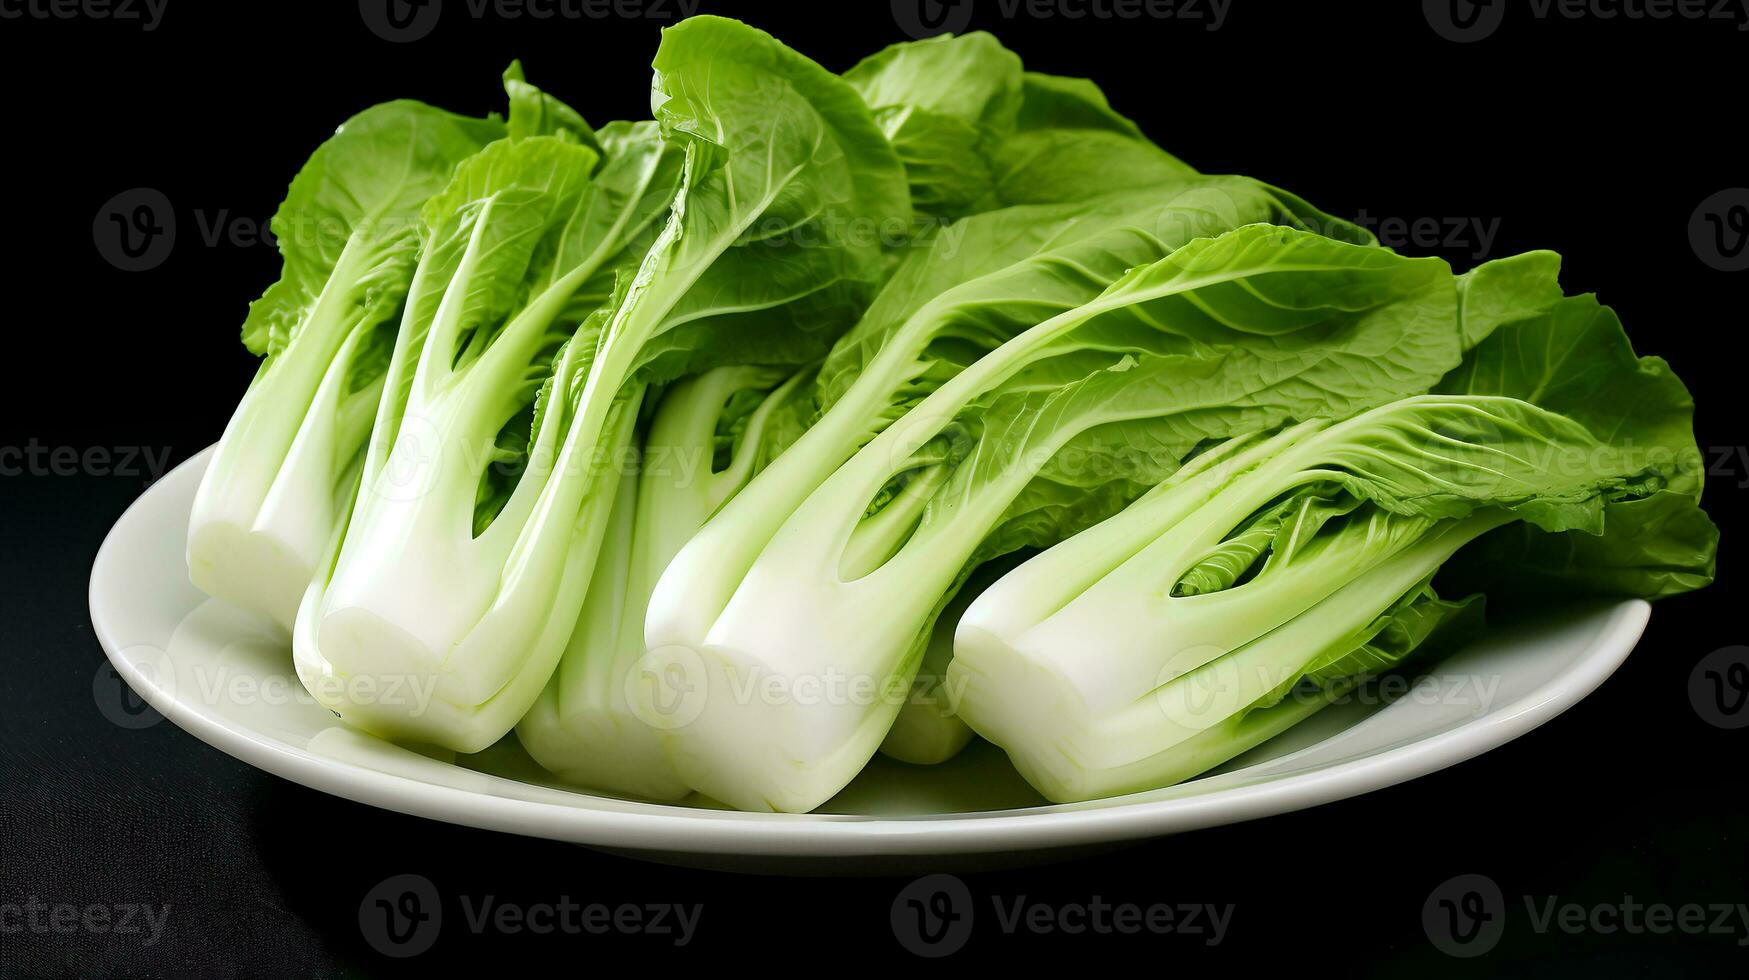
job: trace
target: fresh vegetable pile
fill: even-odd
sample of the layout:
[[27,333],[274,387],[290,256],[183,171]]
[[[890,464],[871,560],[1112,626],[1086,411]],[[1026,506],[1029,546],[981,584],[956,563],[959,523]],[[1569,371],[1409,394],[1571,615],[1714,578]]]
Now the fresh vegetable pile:
[[[1658,598],[1710,582],[1717,533],[1704,514],[1689,394],[1661,360],[1636,357],[1614,315],[1589,296],[1564,297],[1554,254],[1528,253],[1457,274],[1438,259],[1404,257],[1289,193],[1243,177],[1202,175],[1153,144],[1089,82],[1032,73],[988,34],[896,45],[836,76],[763,33],[731,20],[698,16],[666,31],[653,64],[652,119],[597,127],[510,68],[504,117],[464,118],[409,101],[372,107],[345,123],[300,170],[275,220],[285,272],[250,309],[243,341],[265,359],[214,455],[193,507],[187,559],[196,586],[284,625],[300,677],[345,722],[385,737],[475,753],[511,733],[559,780],[648,799],[706,796],[745,810],[809,811],[839,792],[878,750],[919,765],[950,759],[975,733],[999,745],[1043,796],[1067,802],[1160,787],[1198,774],[1273,736],[1375,676],[1465,640],[1479,627],[1483,590],[1511,601],[1577,594]],[[428,701],[363,694],[429,689]]]

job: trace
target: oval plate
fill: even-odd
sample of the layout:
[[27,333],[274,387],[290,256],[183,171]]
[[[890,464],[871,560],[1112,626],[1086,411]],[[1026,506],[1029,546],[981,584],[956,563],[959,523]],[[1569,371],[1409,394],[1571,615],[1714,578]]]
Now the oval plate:
[[393,810],[464,825],[572,842],[655,860],[747,870],[850,871],[942,866],[942,855],[965,867],[1046,860],[1081,850],[1283,813],[1386,787],[1481,754],[1546,722],[1592,691],[1619,666],[1646,627],[1650,606],[1639,600],[1571,606],[1504,629],[1441,663],[1382,703],[1340,704],[1209,775],[1167,789],[1073,805],[1047,805],[1020,779],[999,750],[979,740],[947,765],[915,768],[878,757],[855,782],[814,814],[739,813],[704,805],[650,804],[554,784],[510,738],[475,756],[417,752],[344,728],[300,688],[282,631],[207,598],[188,582],[183,550],[191,501],[211,452],[209,448],[154,485],[118,520],[95,559],[89,604],[96,634],[121,676],[156,710],[196,737],[245,762],[311,788]]

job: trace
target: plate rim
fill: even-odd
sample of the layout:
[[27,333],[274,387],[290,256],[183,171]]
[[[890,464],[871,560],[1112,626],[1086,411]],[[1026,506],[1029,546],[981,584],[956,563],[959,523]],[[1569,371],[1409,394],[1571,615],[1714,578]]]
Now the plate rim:
[[109,529],[93,561],[87,597],[93,631],[110,663],[156,711],[202,742],[249,765],[311,789],[396,812],[471,827],[608,848],[724,855],[815,857],[916,856],[1062,848],[1143,839],[1278,815],[1373,792],[1481,755],[1531,731],[1567,710],[1602,684],[1634,649],[1649,620],[1650,604],[1640,599],[1624,600],[1609,608],[1597,638],[1577,663],[1521,697],[1511,708],[1466,721],[1448,730],[1379,752],[1200,796],[1123,802],[1121,796],[1094,807],[1049,805],[1008,810],[902,817],[847,814],[746,813],[637,802],[573,791],[579,799],[612,802],[613,808],[516,799],[433,783],[324,756],[261,735],[181,701],[154,684],[127,657],[99,603],[105,567],[123,547],[124,527],[148,499],[208,462],[211,445],[177,466],[132,501]]

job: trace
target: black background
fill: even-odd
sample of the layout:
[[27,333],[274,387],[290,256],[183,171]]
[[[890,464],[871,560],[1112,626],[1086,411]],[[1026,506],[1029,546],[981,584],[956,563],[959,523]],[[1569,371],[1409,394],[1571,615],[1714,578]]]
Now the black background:
[[[0,477],[0,761],[0,903],[170,904],[169,926],[157,944],[115,935],[0,934],[0,975],[319,976],[440,969],[645,970],[684,960],[700,968],[820,972],[921,964],[896,943],[887,913],[906,878],[765,878],[678,870],[392,814],[314,792],[251,769],[165,723],[131,731],[108,722],[92,700],[102,656],[85,612],[85,578],[103,534],[147,479],[87,472]],[[0,446],[150,447],[179,462],[214,440],[254,368],[233,334],[247,304],[278,272],[270,245],[203,240],[214,219],[247,232],[266,223],[295,168],[341,119],[374,102],[408,96],[477,115],[499,107],[498,73],[511,58],[594,121],[648,114],[648,66],[663,18],[478,17],[453,0],[427,38],[391,44],[368,30],[357,3],[169,3],[157,28],[84,16],[0,18],[0,72],[6,108],[3,261]],[[1005,14],[1000,0],[975,0],[971,27],[992,29],[1035,70],[1092,77],[1158,142],[1206,172],[1243,172],[1295,190],[1336,215],[1499,221],[1490,257],[1542,246],[1563,252],[1569,292],[1596,290],[1621,312],[1642,352],[1665,355],[1697,394],[1699,441],[1713,455],[1742,447],[1741,302],[1749,275],[1709,269],[1689,240],[1690,215],[1713,193],[1744,185],[1742,91],[1749,36],[1726,21],[1535,18],[1517,3],[1492,38],[1458,45],[1433,31],[1420,3],[1233,2],[1219,31],[1205,19],[1111,19]],[[1042,868],[963,877],[984,910],[991,895],[1045,902],[1235,903],[1233,927],[1219,947],[1184,936],[1005,935],[980,929],[950,966],[1014,957],[1042,968],[1161,970],[1282,966],[1349,973],[1665,975],[1749,960],[1745,924],[1721,936],[1533,933],[1522,898],[1679,904],[1749,901],[1749,817],[1742,808],[1746,730],[1707,724],[1689,702],[1688,677],[1701,656],[1745,641],[1736,558],[1749,465],[1735,456],[1709,480],[1709,507],[1727,539],[1715,587],[1662,604],[1636,654],[1601,690],[1553,723],[1480,759],[1367,797]],[[700,935],[685,949],[648,936],[481,936],[446,928],[432,953],[401,963],[378,956],[359,935],[359,901],[380,880],[421,873],[443,892],[522,902],[704,902]],[[703,5],[765,28],[835,71],[903,35],[887,0]],[[1505,937],[1485,961],[1447,959],[1424,935],[1421,906],[1439,884],[1466,872],[1490,876],[1508,897]],[[94,248],[93,218],[113,195],[139,186],[164,192],[178,219],[175,249],[151,271],[120,272]],[[1478,256],[1469,241],[1391,244],[1468,268]]]

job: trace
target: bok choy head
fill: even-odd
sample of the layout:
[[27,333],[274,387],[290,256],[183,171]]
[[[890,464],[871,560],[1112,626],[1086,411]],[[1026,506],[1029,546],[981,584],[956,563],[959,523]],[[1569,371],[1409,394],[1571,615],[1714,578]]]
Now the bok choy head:
[[[1397,401],[1341,422],[1317,421],[1236,438],[1207,452],[1120,514],[1037,556],[978,598],[959,624],[950,679],[961,685],[960,715],[977,731],[1004,747],[1029,781],[1052,801],[1080,800],[1159,787],[1196,775],[1295,724],[1372,674],[1393,668],[1419,649],[1447,646],[1474,631],[1481,609],[1475,597],[1449,602],[1433,584],[1444,563],[1462,549],[1518,549],[1547,558],[1535,575],[1569,575],[1582,587],[1609,578],[1612,591],[1651,597],[1700,585],[1711,577],[1713,534],[1699,511],[1689,395],[1661,361],[1635,359],[1611,312],[1580,296],[1498,328],[1428,395]],[[1628,516],[1650,510],[1677,515],[1670,523],[1700,530],[1674,535]],[[1580,554],[1612,557],[1602,570],[1570,561]],[[1572,372],[1565,359],[1583,356],[1593,370]],[[1522,575],[1503,569],[1491,592]]]
[[505,133],[501,120],[459,117],[416,102],[402,101],[375,106],[346,121],[303,165],[270,223],[284,261],[281,278],[250,306],[242,341],[264,361],[228,426],[201,482],[191,516],[187,553],[191,582],[207,593],[289,626],[305,587],[330,545],[356,486],[361,459],[420,246],[418,216],[426,201],[444,188],[458,163]]
[[[431,234],[415,283],[357,506],[334,568],[306,599],[293,640],[301,670],[311,678],[398,678],[432,692],[425,705],[330,703],[362,728],[468,751],[481,749],[509,731],[544,687],[572,632],[607,525],[645,387],[717,364],[795,365],[817,358],[855,316],[885,271],[885,256],[869,229],[910,215],[902,167],[853,90],[761,31],[708,16],[667,29],[655,61],[654,124],[595,133],[604,161],[584,138],[511,137],[463,166],[454,185],[426,211]],[[494,475],[508,456],[515,480]]]

